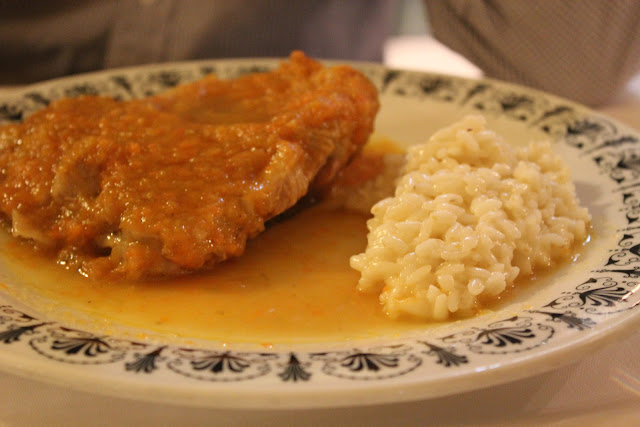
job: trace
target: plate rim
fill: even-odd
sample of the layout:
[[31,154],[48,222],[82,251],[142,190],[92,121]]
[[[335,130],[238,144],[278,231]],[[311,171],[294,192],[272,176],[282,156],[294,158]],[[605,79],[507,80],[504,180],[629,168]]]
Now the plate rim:
[[[451,383],[452,376],[436,380],[436,384],[450,382],[446,392],[424,392],[425,382],[415,379],[397,383],[377,383],[375,388],[370,381],[367,387],[353,387],[368,394],[362,399],[352,399],[347,402],[342,394],[349,391],[331,389],[333,398],[320,400],[313,390],[281,390],[278,399],[274,399],[273,390],[246,398],[249,393],[245,390],[229,389],[222,391],[215,387],[204,392],[198,386],[199,394],[194,396],[186,390],[179,397],[163,388],[164,396],[135,395],[128,397],[154,401],[162,401],[189,405],[222,407],[218,402],[211,402],[212,395],[231,393],[235,399],[224,399],[223,407],[252,408],[261,409],[270,408],[302,408],[358,405],[395,402],[444,396],[463,391],[468,391],[519,379],[532,375],[531,371],[524,373],[516,372],[521,366],[529,363],[531,359],[547,361],[546,365],[537,363],[535,373],[542,373],[571,362],[566,360],[568,355],[578,353],[585,348],[590,349],[601,346],[631,331],[634,325],[640,324],[639,309],[631,314],[618,316],[599,325],[604,331],[574,340],[568,345],[548,348],[541,353],[531,354],[514,362],[484,369],[473,374],[482,378],[481,384],[472,384],[463,390],[454,386],[459,383],[468,383],[469,374],[454,376],[455,381]],[[238,67],[238,64],[268,64],[273,67],[286,58],[236,58],[181,61],[103,70],[59,78],[37,83],[0,93],[0,103],[5,99],[24,97],[28,93],[60,85],[70,84],[81,79],[95,81],[121,74],[129,75],[138,72],[142,73],[173,68],[187,69],[206,66],[213,63]],[[374,70],[411,77],[430,76],[458,82],[479,83],[487,82],[498,87],[531,94],[549,100],[553,103],[566,105],[575,109],[580,115],[598,117],[612,124],[614,128],[633,134],[638,133],[614,119],[575,102],[521,85],[487,78],[475,79],[444,74],[391,68],[378,63],[328,60],[327,64],[348,64],[364,70]],[[38,373],[38,379],[54,383],[61,378],[57,374],[42,375],[43,369],[32,369],[20,363],[18,370],[12,370],[4,363],[0,363],[0,370],[26,377]],[[91,373],[84,375],[88,380],[80,384],[67,384],[75,388],[90,388],[90,379],[99,378],[101,374]],[[403,385],[409,389],[399,390],[391,397],[377,398],[377,394],[390,388],[401,389]],[[125,381],[140,391],[150,387],[135,381],[132,375]],[[98,394],[124,394],[116,385],[111,392],[102,388]],[[11,353],[7,357],[0,346],[0,361],[11,359]],[[62,364],[65,372],[73,369],[74,365]],[[285,401],[285,395],[296,397],[293,401]],[[0,288],[0,308],[2,308],[2,292]],[[42,359],[42,365],[50,362],[46,359]],[[238,400],[234,393],[244,397]],[[108,377],[115,384],[118,380]],[[389,87],[382,86],[382,91]],[[496,378],[502,373],[503,378]]]

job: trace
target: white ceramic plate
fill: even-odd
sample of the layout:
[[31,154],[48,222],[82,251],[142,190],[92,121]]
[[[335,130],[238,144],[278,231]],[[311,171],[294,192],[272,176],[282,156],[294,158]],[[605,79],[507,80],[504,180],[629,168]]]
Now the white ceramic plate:
[[[70,327],[54,315],[46,315],[0,290],[0,370],[88,391],[179,404],[234,408],[302,408],[369,404],[427,398],[475,389],[539,373],[576,360],[594,346],[633,328],[640,318],[640,136],[632,130],[580,106],[530,89],[489,80],[469,80],[443,75],[394,70],[371,64],[357,64],[380,89],[382,107],[377,123],[377,133],[409,144],[424,141],[434,131],[470,113],[483,113],[491,126],[508,140],[522,145],[532,139],[547,138],[555,141],[555,149],[571,165],[579,196],[593,214],[593,237],[584,254],[575,263],[558,271],[537,292],[518,298],[493,313],[396,337],[335,344],[282,346],[259,350],[199,341],[193,345],[180,345],[169,339],[139,342],[120,336],[117,331],[107,335]],[[83,94],[105,94],[124,99],[149,95],[215,71],[222,79],[275,67],[278,61],[268,59],[243,59],[160,65],[83,75],[39,84],[0,96],[0,122],[17,121],[59,97]],[[0,280],[13,280],[5,271],[0,268]]]

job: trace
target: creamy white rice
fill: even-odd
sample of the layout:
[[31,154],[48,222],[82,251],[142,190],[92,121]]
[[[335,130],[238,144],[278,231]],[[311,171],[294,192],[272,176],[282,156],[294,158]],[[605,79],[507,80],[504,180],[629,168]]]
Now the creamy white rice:
[[351,257],[351,266],[362,273],[357,289],[364,292],[378,292],[385,311],[391,318],[407,315],[427,320],[446,320],[453,313],[469,316],[479,305],[498,298],[520,276],[526,276],[572,257],[576,249],[587,237],[590,215],[578,202],[568,168],[547,142],[535,142],[522,149],[515,149],[487,127],[483,116],[470,116],[434,134],[427,143],[409,147],[404,173],[398,181],[394,196],[378,201],[371,210],[373,217],[368,222],[368,244],[365,252]]

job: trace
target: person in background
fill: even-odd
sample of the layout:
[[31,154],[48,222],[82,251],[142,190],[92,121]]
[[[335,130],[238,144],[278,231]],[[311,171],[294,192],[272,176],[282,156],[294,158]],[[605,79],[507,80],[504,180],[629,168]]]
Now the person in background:
[[640,70],[640,0],[482,0],[425,0],[434,37],[481,68],[486,76],[519,83],[544,90],[592,106],[598,106],[612,100]]
[[393,32],[397,2],[385,0],[354,1],[245,0],[32,0],[26,1],[0,0],[0,83],[25,83],[100,69],[183,60],[234,57],[285,57],[294,49],[304,50],[307,55],[319,58],[378,61],[382,59],[382,44]]
[[[383,42],[393,34],[399,2],[392,0],[316,0],[312,1],[280,0],[34,0],[27,2],[0,0],[0,84],[22,84],[72,74],[108,68],[191,59],[235,57],[286,56],[291,50],[300,49],[312,57],[350,60],[381,61]],[[610,101],[640,69],[640,2],[636,0],[538,0],[424,0],[433,36],[477,65],[487,76],[525,84],[593,106]]]

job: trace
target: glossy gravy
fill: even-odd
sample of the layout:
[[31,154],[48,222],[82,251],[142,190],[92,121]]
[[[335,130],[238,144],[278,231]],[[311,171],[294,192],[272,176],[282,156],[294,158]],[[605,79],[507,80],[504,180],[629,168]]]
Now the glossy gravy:
[[73,272],[63,270],[52,261],[33,254],[33,249],[11,241],[3,246],[20,285],[5,284],[10,292],[33,307],[65,324],[117,335],[120,325],[136,329],[141,338],[158,334],[183,339],[204,339],[263,344],[335,341],[397,334],[415,328],[425,328],[425,324],[406,320],[390,320],[382,311],[376,295],[364,295],[356,291],[358,273],[349,267],[349,256],[363,250],[366,244],[366,218],[362,215],[333,210],[319,205],[286,220],[273,224],[261,235],[250,243],[244,256],[220,265],[210,272],[163,281],[110,283],[89,280]]
[[[33,248],[2,233],[0,241],[0,256],[10,280],[0,284],[0,290],[7,292],[36,310],[64,325],[103,334],[139,339],[159,339],[188,343],[199,339],[264,346],[293,343],[319,343],[396,336],[412,331],[427,329],[439,325],[406,319],[394,320],[385,315],[376,295],[366,295],[355,291],[359,274],[348,266],[350,256],[363,250],[366,244],[366,217],[318,205],[280,222],[273,223],[265,232],[249,243],[245,255],[217,266],[210,272],[161,281],[145,282],[110,282],[94,281],[60,268],[53,260],[34,253]],[[505,302],[524,301],[558,271],[559,266],[534,276],[517,280],[516,286],[503,294],[499,300]],[[479,312],[486,313],[499,309],[502,302],[495,302]]]

